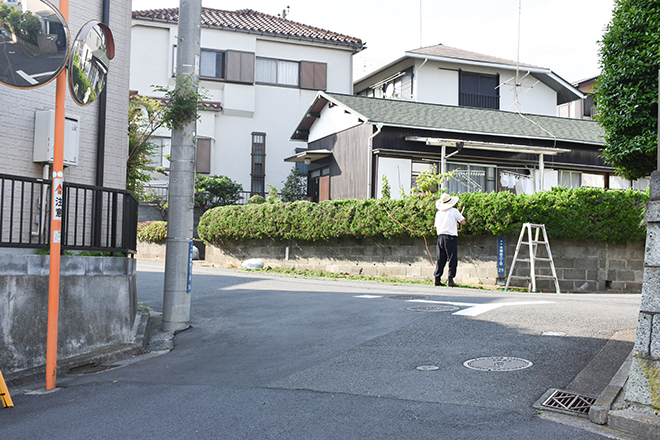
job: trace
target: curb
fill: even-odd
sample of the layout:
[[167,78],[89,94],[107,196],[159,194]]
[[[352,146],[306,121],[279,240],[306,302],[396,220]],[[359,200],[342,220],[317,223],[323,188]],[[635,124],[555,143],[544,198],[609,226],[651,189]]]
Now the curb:
[[614,402],[620,394],[627,380],[632,362],[633,352],[632,350],[626,359],[610,382],[601,393],[594,404],[590,407],[589,416],[590,421],[596,424],[603,425],[608,424],[608,415]]
[[[58,359],[57,363],[56,372],[58,376],[67,374],[77,369],[86,367],[90,368],[98,366],[104,363],[111,362],[124,358],[138,354],[144,350],[148,335],[147,330],[150,319],[149,311],[144,309],[137,310],[133,333],[133,342],[125,344],[119,344],[107,347],[88,353],[73,357],[62,359]],[[46,367],[42,366],[31,369],[16,372],[6,376],[5,379],[8,387],[15,387],[37,382],[45,379],[46,373]]]

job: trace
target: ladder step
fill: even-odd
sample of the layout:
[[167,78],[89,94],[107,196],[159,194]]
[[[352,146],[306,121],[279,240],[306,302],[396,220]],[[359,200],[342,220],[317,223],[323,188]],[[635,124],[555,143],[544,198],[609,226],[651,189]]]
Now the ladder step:
[[551,275],[535,275],[536,278],[554,279],[556,279],[556,277]]
[[[548,262],[552,262],[552,259],[548,258],[545,258],[537,257],[533,259],[535,260],[533,261],[541,261]],[[520,258],[516,259],[516,262],[530,262],[530,259],[523,259]]]
[[[532,243],[533,244],[547,244],[547,242],[545,241],[537,241],[533,240]],[[530,243],[531,242],[525,241],[524,241],[519,244],[529,245]]]

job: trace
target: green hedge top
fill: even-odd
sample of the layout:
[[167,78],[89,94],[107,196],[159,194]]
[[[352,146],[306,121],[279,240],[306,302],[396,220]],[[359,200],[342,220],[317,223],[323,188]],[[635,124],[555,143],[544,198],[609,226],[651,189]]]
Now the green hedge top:
[[[333,238],[404,237],[434,236],[435,202],[437,195],[407,197],[399,200],[381,199],[334,200],[317,203],[301,201],[291,203],[255,204],[240,206],[223,206],[206,211],[198,226],[199,237],[211,244],[238,240],[268,238],[273,240],[326,241]],[[467,224],[461,228],[460,235],[503,235],[518,234],[524,222],[545,224],[549,237],[610,243],[644,239],[646,233],[644,221],[645,206],[649,198],[649,192],[609,190],[586,188],[571,190],[556,188],[551,191],[517,196],[509,192],[461,194],[457,208],[463,211]]]

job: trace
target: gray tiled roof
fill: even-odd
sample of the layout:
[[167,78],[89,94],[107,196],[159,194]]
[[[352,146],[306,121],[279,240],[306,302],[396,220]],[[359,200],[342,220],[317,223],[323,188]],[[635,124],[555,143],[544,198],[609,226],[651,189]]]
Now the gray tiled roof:
[[[361,50],[364,45],[360,39],[337,33],[248,9],[229,11],[206,8],[202,8],[201,22],[203,27],[219,29],[227,29],[311,41],[328,43],[352,47]],[[139,11],[133,11],[132,15],[133,19],[177,23],[178,19],[178,8],[170,8],[168,9],[158,9]]]
[[[465,61],[474,61],[495,64],[515,66],[518,64],[514,61],[477,53],[440,44],[435,46],[426,47],[408,51],[409,53],[430,56],[455,59]],[[520,63],[519,66],[524,67],[529,67],[542,68],[536,66]]]
[[554,140],[599,145],[604,145],[602,128],[594,121],[527,114],[506,111],[425,103],[411,101],[370,98],[361,96],[330,93],[323,93],[327,98],[348,108],[367,119],[370,123],[382,123],[386,125],[427,129],[441,131],[534,139]]

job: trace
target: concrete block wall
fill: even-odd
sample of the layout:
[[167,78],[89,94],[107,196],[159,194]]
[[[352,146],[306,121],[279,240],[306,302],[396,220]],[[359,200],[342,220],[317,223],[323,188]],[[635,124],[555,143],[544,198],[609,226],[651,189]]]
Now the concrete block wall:
[[636,338],[629,378],[625,388],[625,402],[630,410],[655,417],[660,416],[660,171],[654,171],[651,176],[651,199],[647,206],[647,235],[645,251],[645,266],[642,295]]
[[[337,240],[318,243],[295,242],[291,241],[275,242],[268,240],[248,240],[230,243],[220,246],[206,246],[206,261],[223,266],[239,267],[243,261],[252,258],[262,258],[266,265],[343,273],[421,279],[432,279],[435,262],[435,240],[395,238],[391,239]],[[644,242],[632,242],[625,244],[603,244],[550,239],[550,246],[562,292],[586,292],[603,291],[641,293],[644,272]],[[491,236],[472,237],[459,237],[459,262],[456,280],[459,283],[490,286],[505,282],[509,272],[519,236],[505,237],[505,276],[497,278],[497,237]],[[137,258],[158,259],[166,253],[157,246],[139,242]],[[556,291],[553,280],[537,280],[537,291]],[[516,262],[514,275],[529,276],[529,263]],[[551,274],[549,263],[538,262],[536,274]],[[527,288],[527,280],[512,280],[511,286]],[[523,247],[518,258],[529,258],[529,247]],[[538,256],[543,256],[545,249],[539,249]]]
[[[58,359],[64,359],[90,353],[120,344],[132,343],[133,326],[137,310],[136,281],[136,267],[134,259],[113,257],[84,257],[62,256],[61,263],[58,338]],[[0,368],[5,375],[45,365],[49,273],[49,255],[0,255]]]

